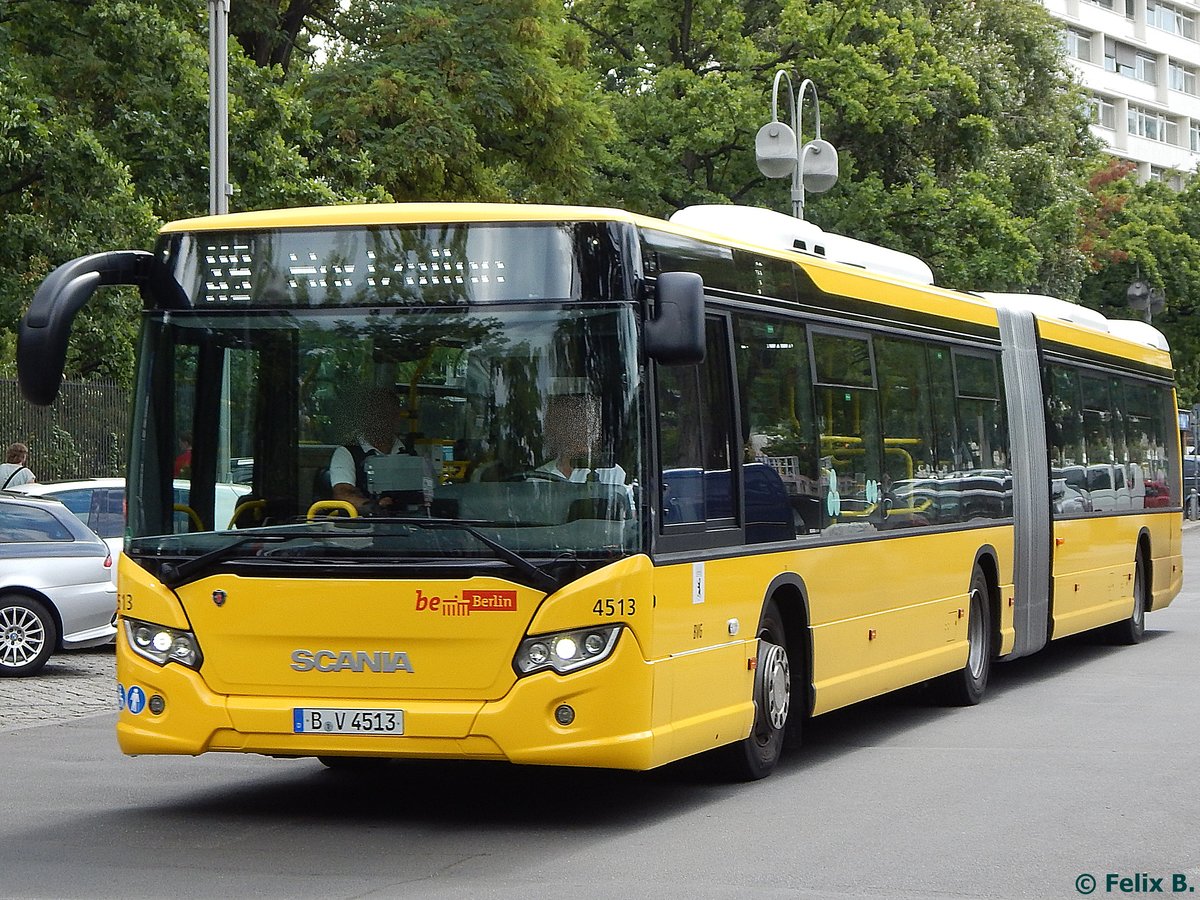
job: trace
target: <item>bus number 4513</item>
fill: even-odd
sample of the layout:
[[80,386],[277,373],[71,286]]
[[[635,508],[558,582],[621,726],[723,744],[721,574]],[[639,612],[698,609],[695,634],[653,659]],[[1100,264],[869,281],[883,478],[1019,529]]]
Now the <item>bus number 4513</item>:
[[597,600],[593,608],[593,613],[599,617],[632,616],[636,611],[636,598],[628,598],[614,599],[610,598]]

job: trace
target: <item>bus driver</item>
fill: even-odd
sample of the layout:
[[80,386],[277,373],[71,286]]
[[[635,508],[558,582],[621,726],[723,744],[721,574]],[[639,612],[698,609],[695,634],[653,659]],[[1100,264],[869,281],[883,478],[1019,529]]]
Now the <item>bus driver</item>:
[[408,450],[401,432],[406,419],[406,414],[394,390],[387,387],[375,387],[368,390],[360,412],[361,422],[355,440],[334,450],[330,460],[329,472],[333,498],[351,503],[360,515],[387,515],[395,499],[386,495],[373,497],[364,463],[371,457],[407,454]]

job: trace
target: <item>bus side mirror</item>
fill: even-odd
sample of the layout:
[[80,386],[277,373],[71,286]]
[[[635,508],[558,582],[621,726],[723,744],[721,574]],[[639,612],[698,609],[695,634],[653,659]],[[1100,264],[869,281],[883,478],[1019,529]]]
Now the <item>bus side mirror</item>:
[[655,292],[656,300],[654,318],[645,323],[645,345],[648,356],[662,365],[688,365],[701,363],[705,356],[704,290],[702,277],[694,272],[669,272],[658,275]]
[[36,290],[29,309],[19,324],[17,349],[18,379],[23,395],[32,404],[48,406],[58,395],[65,363],[68,340],[74,317],[99,286],[144,284],[154,256],[146,251],[115,251],[84,256],[63,264],[51,272]]

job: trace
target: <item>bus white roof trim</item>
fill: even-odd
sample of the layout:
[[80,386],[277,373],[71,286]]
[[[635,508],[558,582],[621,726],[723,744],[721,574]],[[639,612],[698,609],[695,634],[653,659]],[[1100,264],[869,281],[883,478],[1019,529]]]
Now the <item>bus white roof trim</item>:
[[1164,334],[1150,324],[1135,320],[1109,320],[1109,331],[1115,335],[1131,341],[1145,344],[1165,352],[1170,352],[1169,344]]
[[840,263],[861,268],[870,272],[930,285],[934,284],[933,273],[929,266],[917,257],[884,247],[823,230],[813,223],[767,209],[730,205],[697,205],[679,210],[669,218],[672,223],[704,231],[727,238],[778,250],[799,251]]
[[1084,306],[1047,295],[981,291],[975,293],[993,305],[999,307],[1029,310],[1040,318],[1064,321],[1101,332],[1108,333],[1125,340],[1169,352],[1169,345],[1164,335],[1148,323],[1132,320],[1108,319],[1100,313]]

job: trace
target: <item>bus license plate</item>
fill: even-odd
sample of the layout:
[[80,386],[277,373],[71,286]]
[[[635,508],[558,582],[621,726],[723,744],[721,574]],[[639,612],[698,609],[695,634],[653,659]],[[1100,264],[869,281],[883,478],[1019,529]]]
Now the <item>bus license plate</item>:
[[300,708],[294,708],[294,733],[300,734],[315,733],[335,734],[402,735],[404,731],[404,711],[397,709]]

